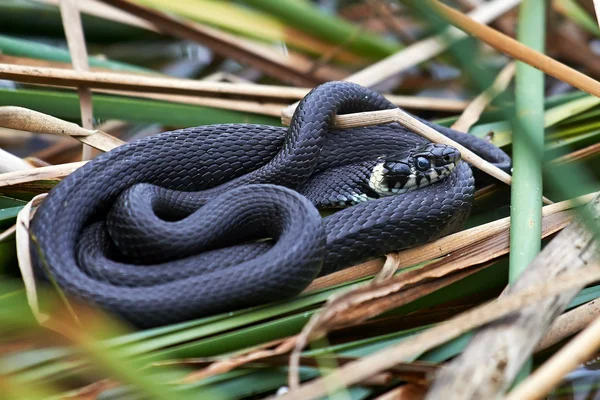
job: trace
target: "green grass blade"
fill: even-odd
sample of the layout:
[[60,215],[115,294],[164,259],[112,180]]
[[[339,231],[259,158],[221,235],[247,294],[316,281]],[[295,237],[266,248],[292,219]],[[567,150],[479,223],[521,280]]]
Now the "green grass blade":
[[[5,35],[0,35],[0,50],[3,54],[21,57],[25,57],[60,62],[71,63],[71,59],[68,50],[24,39],[20,39]],[[132,65],[115,61],[107,60],[91,56],[87,59],[91,67],[105,68],[117,71],[145,73],[157,73],[155,71]]]
[[597,23],[591,15],[580,5],[574,0],[553,0],[554,6],[560,8],[565,15],[575,23],[588,32],[596,36],[600,36],[600,30]]
[[[251,123],[273,125],[281,125],[280,121],[276,118],[227,110],[135,98],[94,94],[92,99],[94,116],[101,119],[118,119],[132,122],[155,123],[179,127],[187,127],[223,123]],[[18,90],[0,89],[0,105],[8,105],[26,107],[64,119],[78,120],[80,113],[78,96],[74,92],[31,90]]]

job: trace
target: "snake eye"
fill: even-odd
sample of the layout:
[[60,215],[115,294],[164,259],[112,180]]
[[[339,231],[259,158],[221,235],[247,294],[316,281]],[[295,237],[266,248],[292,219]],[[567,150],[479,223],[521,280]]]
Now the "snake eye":
[[416,160],[416,165],[417,169],[422,170],[420,171],[425,171],[429,169],[430,169],[431,165],[430,161],[427,158],[423,157],[418,157]]

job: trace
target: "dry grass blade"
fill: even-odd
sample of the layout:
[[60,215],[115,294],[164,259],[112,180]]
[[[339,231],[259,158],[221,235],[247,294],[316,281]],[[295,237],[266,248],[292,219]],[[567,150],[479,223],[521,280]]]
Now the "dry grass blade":
[[400,257],[398,253],[391,253],[386,255],[386,261],[381,269],[373,279],[373,283],[380,283],[385,281],[393,277],[400,267],[401,263]]
[[229,34],[195,23],[178,20],[162,12],[156,11],[127,0],[100,0],[103,2],[119,8],[150,22],[163,33],[204,44],[220,55],[248,64],[280,80],[298,85],[304,85],[313,86],[323,81],[314,75],[307,74],[307,71],[300,68],[275,53],[265,51],[246,40],[241,39]]
[[193,383],[208,378],[208,377],[224,373],[254,361],[267,359],[278,355],[282,355],[290,352],[294,346],[296,337],[293,336],[278,344],[275,348],[271,349],[269,344],[253,351],[252,352],[221,360],[210,360],[209,365],[201,370],[190,373],[180,380],[179,383]]
[[596,318],[592,323],[572,340],[555,353],[552,357],[537,369],[506,396],[504,400],[528,400],[541,399],[551,392],[554,387],[560,383],[564,376],[592,357],[600,347],[600,318]]
[[599,27],[600,25],[600,0],[593,0],[594,7],[596,16],[598,23]]
[[524,45],[512,38],[500,32],[478,22],[436,0],[430,1],[433,8],[454,25],[471,35],[475,37],[499,51],[528,64],[550,75],[590,94],[600,97],[600,83],[586,75],[544,54],[534,50]]
[[[183,365],[198,367],[203,369],[191,373],[176,383],[194,383],[215,375],[230,371],[239,366],[253,362],[243,360],[248,359],[260,360],[257,365],[264,365],[287,366],[287,357],[283,355],[284,352],[276,351],[281,345],[272,350],[267,349],[273,345],[271,343],[236,357],[226,359],[212,358],[197,358],[165,361],[152,364],[154,366]],[[399,363],[385,373],[368,380],[373,385],[389,384],[392,379],[400,379],[408,382],[427,383],[427,375],[434,373],[439,369],[437,365],[419,362]],[[356,360],[355,357],[338,356],[334,355],[322,357],[335,362],[336,365],[344,365]],[[301,357],[300,361],[302,366],[319,367],[317,360],[312,357]],[[295,337],[290,337],[284,343],[290,343]],[[278,339],[278,343],[283,343]]]
[[102,151],[109,151],[125,143],[124,142],[102,131],[85,129],[73,123],[65,121],[55,117],[22,107],[4,106],[0,108],[0,126],[13,129],[50,134],[67,136],[71,136],[83,143]]
[[[38,67],[47,68],[52,68],[65,69],[72,70],[72,65],[66,62],[54,61],[24,57],[11,56],[3,54],[0,54],[0,64],[4,64],[20,66]],[[99,67],[90,67],[90,70],[96,72],[111,72],[120,73],[120,71],[116,71],[105,68]],[[141,71],[140,74],[144,74]]]
[[[459,38],[466,35],[454,28],[450,33],[437,35],[417,42],[390,56],[364,69],[345,78],[345,80],[369,87],[381,82],[397,74],[402,71],[412,67],[430,59],[440,54],[448,48],[452,44],[451,38]],[[494,0],[487,3],[484,3],[468,14],[474,19],[482,23],[487,23],[502,15],[519,4],[521,0]],[[290,120],[298,103],[295,103],[282,110],[282,115],[284,120]]]
[[5,230],[4,232],[0,233],[0,242],[4,240],[13,235],[16,231],[16,225],[13,225]]
[[455,123],[450,127],[458,131],[467,132],[479,119],[481,114],[494,98],[508,87],[514,75],[516,67],[515,63],[511,62],[505,66],[496,78],[493,84],[470,103]]
[[549,164],[552,165],[562,165],[568,163],[582,160],[600,153],[600,143],[596,143],[586,147],[564,155],[552,160]]
[[[65,32],[74,70],[79,71],[89,71],[88,57],[78,5],[75,0],[60,0],[60,9],[63,26]],[[79,86],[78,91],[81,113],[82,127],[89,130],[93,129],[93,118],[92,95],[91,90],[84,86]],[[84,144],[82,154],[82,160],[88,160],[91,158],[91,149]]]
[[29,233],[29,225],[32,214],[32,208],[40,204],[46,196],[46,194],[41,194],[34,197],[19,213],[17,217],[16,229],[17,254],[19,267],[21,272],[25,288],[27,300],[32,313],[40,325],[48,320],[48,316],[40,312],[38,300],[36,284],[31,261]]
[[80,161],[82,162],[77,162],[37,168],[29,170],[12,172],[8,173],[0,174],[0,187],[10,186],[30,182],[45,180],[50,180],[59,179],[69,175],[71,173],[78,168],[86,164],[89,161]]

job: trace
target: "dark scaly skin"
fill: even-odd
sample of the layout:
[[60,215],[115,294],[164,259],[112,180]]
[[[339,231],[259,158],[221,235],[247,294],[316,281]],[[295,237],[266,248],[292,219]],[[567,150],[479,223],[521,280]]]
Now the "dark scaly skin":
[[[69,176],[54,189],[37,211],[32,222],[32,256],[37,272],[47,269],[66,294],[94,303],[142,327],[161,325],[283,299],[298,294],[317,276],[327,274],[384,254],[436,239],[459,228],[470,211],[474,190],[474,178],[468,165],[461,161],[451,175],[442,181],[406,194],[381,198],[348,208],[322,219],[308,199],[294,191],[274,184],[297,188],[306,184],[332,168],[401,152],[425,143],[424,139],[394,124],[338,131],[327,131],[334,114],[394,108],[384,97],[352,83],[332,82],[315,88],[299,105],[288,133],[284,128],[242,124],[206,126],[169,132],[127,144],[98,157]],[[194,236],[194,248],[173,254],[153,254],[139,242],[139,231],[119,225],[120,217],[129,215],[134,224],[158,224],[167,230],[156,233],[161,241],[175,245]],[[501,151],[483,140],[428,123],[506,171],[510,168],[510,159]],[[114,217],[119,245],[131,246],[130,257],[138,257],[142,251],[152,265],[137,265],[113,244],[106,227],[108,213]],[[159,219],[155,214],[174,220],[195,210],[199,204],[206,204],[186,219],[169,223]],[[258,243],[246,243],[265,236],[278,240]],[[146,184],[126,190],[139,183]]]

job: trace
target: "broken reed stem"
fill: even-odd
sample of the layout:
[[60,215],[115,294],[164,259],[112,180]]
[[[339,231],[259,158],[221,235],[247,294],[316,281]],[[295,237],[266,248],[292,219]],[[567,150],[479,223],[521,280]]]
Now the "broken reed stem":
[[[508,185],[512,185],[512,179],[510,175],[489,163],[468,149],[431,128],[409,114],[400,109],[385,110],[359,113],[336,116],[334,120],[334,126],[338,128],[345,129],[355,127],[369,126],[396,122],[433,142],[440,143],[452,146],[459,150],[463,159],[470,164]],[[552,204],[552,201],[544,197],[543,199],[546,204]]]

